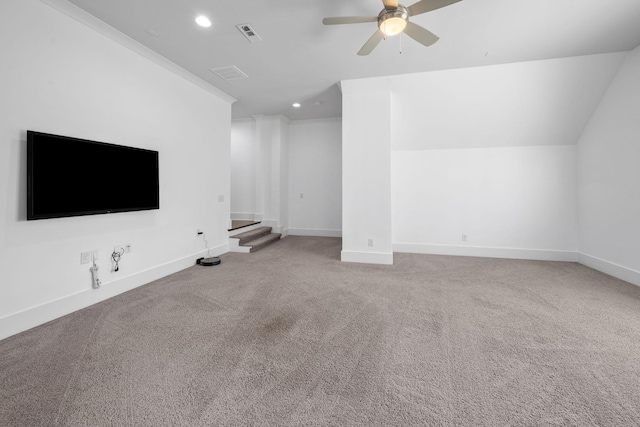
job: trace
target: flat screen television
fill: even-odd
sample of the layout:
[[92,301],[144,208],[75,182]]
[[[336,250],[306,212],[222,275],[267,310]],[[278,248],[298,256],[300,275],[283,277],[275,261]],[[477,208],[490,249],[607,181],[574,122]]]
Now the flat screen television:
[[32,131],[27,131],[27,220],[31,220],[132,211],[159,209],[159,153],[155,151]]

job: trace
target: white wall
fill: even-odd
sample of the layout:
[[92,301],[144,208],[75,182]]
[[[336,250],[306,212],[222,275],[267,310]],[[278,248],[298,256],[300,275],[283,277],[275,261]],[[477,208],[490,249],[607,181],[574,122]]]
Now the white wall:
[[[343,180],[343,237],[343,250],[352,251],[356,241],[361,246],[373,232],[393,240],[393,251],[564,260],[577,260],[577,189],[576,142],[624,58],[624,53],[608,54],[422,73],[343,82]],[[387,206],[383,197],[388,197],[392,215],[390,228],[386,228]],[[390,102],[379,95],[388,88]],[[386,185],[390,178],[392,191],[387,195]],[[394,154],[384,156],[385,144]],[[462,234],[468,234],[468,241],[462,242]]]
[[579,57],[443,71],[393,77],[393,180],[393,239],[394,251],[573,261],[577,260],[577,187],[576,142],[624,58],[624,52]]
[[394,134],[392,150],[407,150],[529,146],[575,144],[624,58],[625,53],[614,53],[450,70],[395,76],[392,81]]
[[280,196],[279,221],[278,227],[284,238],[289,234],[290,209],[289,196],[289,164],[290,136],[289,128],[290,124],[289,119],[280,121],[280,158],[279,163],[280,167],[279,186],[280,184],[279,192]]
[[256,145],[255,134],[256,132],[254,119],[246,119],[244,120],[234,120],[231,129],[231,192],[230,199],[231,219],[254,219],[255,209],[255,198],[256,184],[255,169]]
[[281,192],[288,188],[288,175],[283,168],[286,163],[288,144],[288,125],[289,121],[286,117],[278,115],[276,116],[255,116],[255,129],[253,147],[254,169],[253,173],[255,185],[254,202],[254,219],[262,221],[262,225],[271,226],[274,232],[280,233],[287,228],[286,221],[289,213],[282,210],[288,208],[287,201],[282,199],[287,197],[287,191]]
[[[219,203],[217,195],[229,195],[230,99],[215,95],[38,0],[6,0],[0,3],[0,118],[0,323],[0,339],[194,264],[196,258],[206,252],[202,238],[195,235],[198,228],[204,231],[214,254],[228,251],[226,227],[229,214],[229,202]],[[26,221],[26,133],[28,129],[156,150],[160,152],[160,210],[33,221]],[[100,290],[92,290],[89,264],[80,265],[80,252],[100,250],[99,266],[103,285]],[[131,242],[133,251],[122,258],[119,272],[111,273],[110,255],[114,245]],[[122,178],[111,188],[99,188],[95,191],[117,191],[117,186],[127,186],[127,173],[113,169],[94,172]]]
[[628,53],[620,69],[581,137],[578,144],[578,160],[579,240],[580,262],[640,286],[640,46]]
[[[341,236],[341,204],[341,119],[326,119],[295,121],[291,122],[284,116],[257,116],[252,119],[233,121],[231,137],[231,190],[231,218],[236,219],[258,219],[284,235]],[[300,193],[304,193],[304,198],[300,198]]]
[[343,102],[343,146],[342,151],[343,175],[343,235],[341,257],[342,261],[384,264],[393,264],[391,208],[391,162],[390,157],[392,128],[391,117],[391,92],[389,88],[390,79],[367,79],[347,81],[342,82]]
[[[438,150],[393,151],[392,156],[392,202],[394,251],[409,252],[561,260],[575,260],[576,243],[576,150],[574,145],[558,146],[508,147]],[[467,240],[462,240],[463,233]]]
[[289,233],[295,235],[306,235],[340,237],[342,228],[342,119],[326,119],[291,121],[289,128],[290,133],[289,160],[289,189],[288,194],[290,218]]

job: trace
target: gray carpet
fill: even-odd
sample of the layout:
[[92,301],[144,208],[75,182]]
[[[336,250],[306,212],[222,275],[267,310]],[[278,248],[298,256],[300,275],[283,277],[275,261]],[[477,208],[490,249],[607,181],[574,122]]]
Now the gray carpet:
[[339,238],[288,237],[255,254],[226,253],[218,267],[196,266],[0,342],[0,426],[374,426],[521,426],[576,425],[632,426],[640,424],[640,289],[578,264],[569,263],[397,254],[393,267],[341,263]]

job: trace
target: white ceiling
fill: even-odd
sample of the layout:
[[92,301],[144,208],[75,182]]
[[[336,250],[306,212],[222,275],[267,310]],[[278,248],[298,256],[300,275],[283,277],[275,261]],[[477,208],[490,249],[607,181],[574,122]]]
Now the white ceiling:
[[[412,21],[429,29],[441,38],[434,46],[425,47],[406,36],[390,38],[382,42],[368,57],[356,56],[357,51],[376,30],[376,23],[324,26],[321,19],[336,16],[375,16],[383,7],[381,0],[239,0],[228,2],[208,0],[68,0],[72,3],[238,100],[232,107],[233,118],[282,114],[293,120],[341,116],[341,96],[337,84],[340,80],[409,73],[631,50],[640,44],[640,0],[465,0],[442,9],[413,17]],[[224,81],[209,69],[235,65],[248,75],[247,79]],[[251,44],[235,26],[249,23],[261,37],[261,42]],[[214,24],[209,28],[198,27],[193,21],[198,14],[206,14]],[[300,102],[303,106],[294,110],[292,102]]]

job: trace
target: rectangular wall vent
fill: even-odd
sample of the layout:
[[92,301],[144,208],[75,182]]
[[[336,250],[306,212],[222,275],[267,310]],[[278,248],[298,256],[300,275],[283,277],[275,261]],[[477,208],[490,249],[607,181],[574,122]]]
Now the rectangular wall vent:
[[241,24],[236,26],[245,37],[252,43],[258,42],[262,41],[262,39],[249,24]]
[[210,70],[221,78],[226,81],[239,79],[248,78],[248,75],[235,66],[225,66],[227,67],[212,68]]

